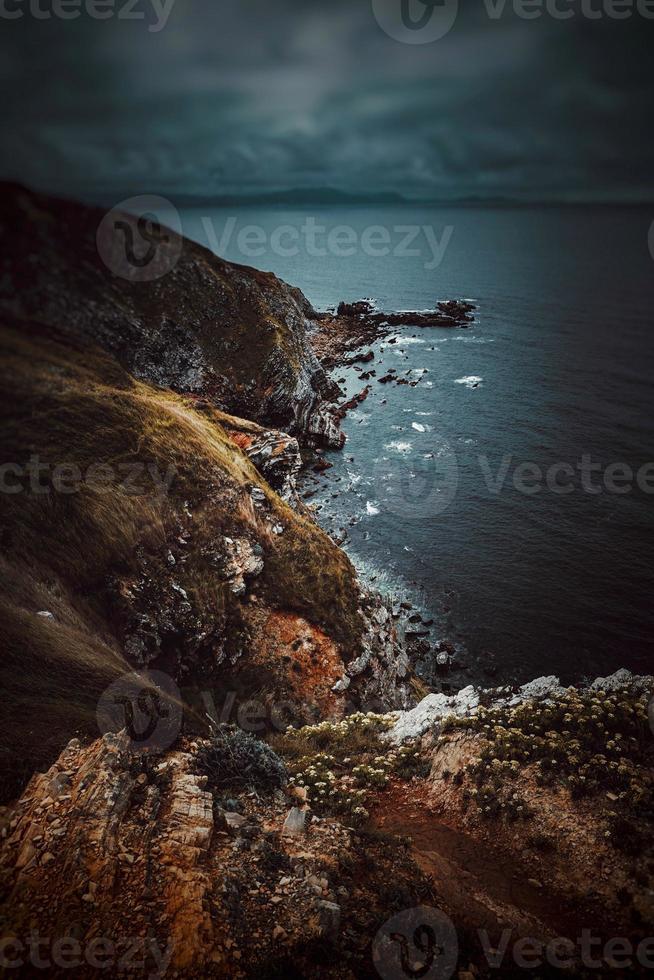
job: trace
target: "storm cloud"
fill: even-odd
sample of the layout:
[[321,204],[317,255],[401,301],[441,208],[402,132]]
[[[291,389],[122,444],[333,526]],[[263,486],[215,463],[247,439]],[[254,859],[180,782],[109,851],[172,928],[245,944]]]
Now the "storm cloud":
[[4,9],[20,10],[24,16],[2,22],[0,73],[5,93],[0,147],[2,176],[53,191],[98,198],[150,192],[212,196],[255,196],[296,188],[312,195],[327,187],[362,196],[394,192],[417,200],[507,196],[519,199],[650,199],[654,154],[651,118],[654,90],[651,56],[654,22],[634,8],[626,19],[589,18],[580,5],[568,0],[573,16],[560,20],[546,12],[526,20],[513,5],[467,0],[446,35],[429,44],[406,44],[383,31],[368,0],[220,0],[175,0],[164,24],[149,0],[139,0],[133,10],[140,19],[120,18],[118,0],[112,18],[96,20],[82,6],[76,19],[35,19],[27,2],[6,0]]

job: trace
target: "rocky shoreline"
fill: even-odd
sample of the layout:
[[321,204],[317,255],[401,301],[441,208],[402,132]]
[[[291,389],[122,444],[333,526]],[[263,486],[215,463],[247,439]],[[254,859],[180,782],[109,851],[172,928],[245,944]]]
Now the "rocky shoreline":
[[311,345],[325,370],[353,363],[364,363],[371,358],[370,353],[362,356],[356,353],[362,348],[388,335],[394,328],[405,326],[424,328],[467,328],[474,320],[475,305],[467,301],[457,300],[439,301],[433,311],[380,312],[371,300],[361,300],[353,303],[341,302],[334,311],[318,314],[310,334]]
[[[337,413],[340,419],[366,402],[374,383],[416,387],[421,383],[402,376],[394,368],[379,377],[373,366],[375,354],[369,345],[388,337],[388,344],[402,343],[392,335],[398,327],[464,329],[473,324],[477,306],[466,300],[439,301],[433,311],[380,312],[372,300],[362,300],[353,303],[340,303],[334,312],[322,314],[317,326],[309,332],[312,347],[328,375],[339,384],[339,369],[352,366],[365,386],[361,390],[339,406]],[[408,596],[400,594],[394,596],[391,613],[406,644],[411,664],[421,663],[426,673],[425,679],[430,686],[435,685],[440,691],[450,693],[455,687],[455,676],[465,686],[463,676],[468,660],[460,657],[454,644],[443,636],[432,642],[431,631],[434,621],[429,614],[424,615],[414,607]],[[322,449],[313,449],[306,458],[306,468],[300,479],[301,498],[308,502],[314,498],[325,478],[329,483],[332,464]],[[348,540],[347,519],[338,532],[330,532],[336,544],[341,548]],[[490,655],[483,669],[487,677],[497,676],[498,668],[495,659]],[[309,503],[316,517],[319,512]],[[334,487],[334,497],[339,493]]]

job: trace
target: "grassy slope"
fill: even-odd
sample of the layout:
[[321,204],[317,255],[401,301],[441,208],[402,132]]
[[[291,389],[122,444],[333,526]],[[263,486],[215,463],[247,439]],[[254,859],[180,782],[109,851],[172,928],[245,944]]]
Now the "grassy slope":
[[[210,671],[236,636],[248,651],[247,609],[221,577],[219,560],[225,536],[245,538],[264,547],[264,571],[250,586],[258,595],[258,609],[274,608],[299,614],[331,635],[347,660],[357,646],[358,616],[354,573],[347,559],[313,523],[295,513],[270,490],[246,457],[226,436],[219,412],[199,413],[181,396],[135,381],[108,355],[59,336],[53,329],[7,323],[0,332],[2,444],[1,461],[24,465],[33,453],[49,464],[74,463],[85,473],[92,464],[155,463],[162,475],[172,464],[176,472],[169,495],[161,495],[150,482],[146,493],[133,497],[116,485],[105,489],[84,484],[73,494],[0,493],[1,566],[5,590],[0,612],[3,641],[2,664],[3,763],[5,795],[36,767],[49,760],[76,727],[93,732],[96,698],[110,680],[128,669],[124,642],[140,613],[154,617],[161,642],[155,665],[174,672],[181,665]],[[254,509],[248,491],[253,483],[264,487],[269,505],[268,525]],[[184,588],[191,610],[179,607],[172,582]],[[268,527],[276,521],[285,527],[283,535],[272,535]],[[52,611],[55,622],[36,616],[38,610]],[[178,557],[172,569],[167,560],[169,551]]]

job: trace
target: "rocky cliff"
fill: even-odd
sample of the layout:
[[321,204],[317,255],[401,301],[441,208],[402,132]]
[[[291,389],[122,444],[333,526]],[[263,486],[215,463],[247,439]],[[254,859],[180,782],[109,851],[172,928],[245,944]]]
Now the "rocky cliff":
[[331,401],[339,392],[327,378],[307,341],[306,332],[317,316],[302,293],[269,273],[230,263],[168,229],[158,231],[165,274],[145,279],[139,266],[126,264],[120,253],[138,233],[136,218],[116,212],[108,225],[101,210],[36,194],[15,185],[1,184],[0,189],[0,311],[26,321],[39,321],[106,348],[136,378],[183,393],[205,396],[225,411],[296,434],[310,441],[337,447],[343,442]]
[[[263,273],[232,265],[163,230],[176,259],[165,276],[147,281],[121,276],[98,256],[100,212],[7,187],[0,192],[0,465],[1,681],[0,806],[0,912],[3,966],[20,976],[116,973],[156,976],[371,978],[458,972],[458,978],[522,975],[515,966],[527,943],[559,943],[591,925],[601,942],[619,932],[634,949],[651,923],[654,856],[651,716],[654,681],[622,672],[577,691],[544,677],[522,688],[429,695],[413,708],[418,689],[392,613],[381,596],[364,592],[347,557],[315,522],[294,491],[302,441],[340,444],[332,390],[309,348],[307,330],[322,353],[351,344],[352,317],[367,331],[384,328],[375,315],[354,307],[316,330],[315,313],[299,292]],[[471,312],[458,304],[434,313],[440,327],[464,326]],[[567,974],[586,976],[576,948]],[[600,967],[615,968],[605,944]]]
[[3,695],[2,780],[5,799],[39,766],[53,759],[65,741],[78,729],[96,734],[95,707],[101,691],[117,677],[133,668],[161,670],[186,687],[235,692],[240,699],[263,691],[268,699],[290,699],[299,718],[346,711],[346,703],[404,704],[408,699],[409,664],[379,600],[362,594],[349,560],[293,499],[289,478],[299,458],[296,440],[219,411],[211,404],[135,380],[112,356],[88,345],[86,339],[23,319],[4,322],[0,334],[3,489],[0,499],[4,593],[1,608],[4,650],[1,668]]

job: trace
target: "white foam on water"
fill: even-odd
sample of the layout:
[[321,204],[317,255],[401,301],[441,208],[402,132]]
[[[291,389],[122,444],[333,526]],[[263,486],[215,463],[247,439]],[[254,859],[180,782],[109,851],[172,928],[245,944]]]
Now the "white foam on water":
[[481,384],[483,380],[483,378],[479,376],[466,376],[455,380],[455,384],[461,384],[471,389],[475,388]]
[[392,337],[384,339],[384,343],[388,343],[391,341],[407,345],[412,344],[422,345],[426,342],[423,338],[401,335],[398,334]]
[[384,448],[394,451],[401,454],[409,454],[412,450],[412,443],[404,441],[393,441],[388,444],[386,444]]
[[422,424],[421,423],[413,422],[412,424],[412,428],[417,431],[421,433],[423,433],[426,431],[426,427]]
[[374,503],[367,501],[366,504],[366,510],[368,515],[373,516],[378,515],[380,512],[379,507]]

